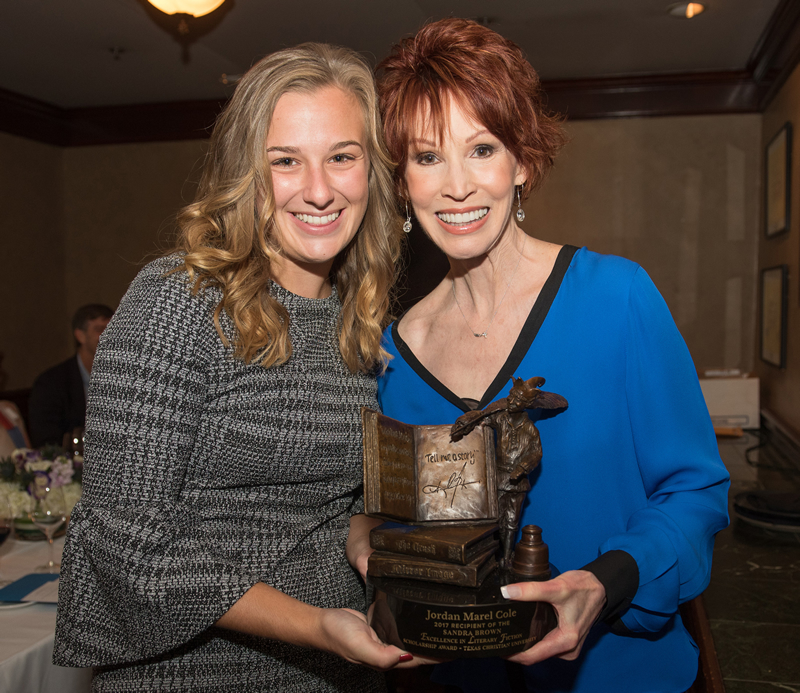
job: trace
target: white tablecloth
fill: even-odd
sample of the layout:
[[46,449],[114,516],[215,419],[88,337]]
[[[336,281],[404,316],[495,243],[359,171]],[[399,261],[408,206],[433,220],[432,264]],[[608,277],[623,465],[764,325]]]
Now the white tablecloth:
[[[56,604],[35,604],[18,608],[0,608],[0,693],[85,693],[90,690],[91,670],[56,667],[52,663],[52,657],[56,616]],[[8,539],[0,549],[0,582],[13,581],[31,572],[50,559],[46,542],[28,542]],[[55,553],[57,560],[63,546],[63,539],[57,539]]]

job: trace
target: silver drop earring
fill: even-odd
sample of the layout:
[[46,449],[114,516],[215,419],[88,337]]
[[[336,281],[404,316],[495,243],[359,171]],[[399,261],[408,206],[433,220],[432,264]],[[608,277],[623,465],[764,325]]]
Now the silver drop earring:
[[407,218],[403,225],[403,230],[407,235],[412,229],[412,224],[411,220],[407,200],[405,204],[406,208],[406,214]]
[[525,218],[525,212],[522,208],[521,203],[520,190],[521,186],[517,186],[517,190],[518,204],[518,208],[516,212],[516,217],[518,222],[523,222]]

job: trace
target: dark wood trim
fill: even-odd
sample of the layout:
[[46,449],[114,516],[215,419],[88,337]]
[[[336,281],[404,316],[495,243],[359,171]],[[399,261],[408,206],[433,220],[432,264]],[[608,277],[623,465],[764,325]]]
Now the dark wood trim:
[[49,144],[64,146],[69,145],[70,133],[70,127],[68,111],[51,105],[10,91],[0,89],[0,131]]
[[77,146],[183,140],[208,138],[216,118],[225,104],[224,100],[193,101],[155,104],[142,104],[76,109],[62,109],[13,92],[0,89],[0,131],[45,143],[61,146]]
[[752,75],[756,82],[770,81],[770,72],[774,80],[776,70],[781,70],[787,61],[786,50],[792,42],[793,36],[800,27],[800,4],[795,0],[781,0],[771,17],[755,46],[748,63],[747,69]]
[[761,100],[760,110],[764,110],[769,104],[788,78],[800,61],[800,4],[795,0],[781,0],[755,47],[747,67],[757,82],[767,84],[768,88]]
[[695,73],[675,75],[650,75],[638,77],[622,77],[542,82],[548,98],[548,105],[551,110],[566,114],[569,120],[630,117],[741,113],[758,112],[761,99],[769,87],[756,84],[747,72],[724,72],[720,73]]
[[217,116],[225,104],[225,100],[206,100],[168,103],[74,109],[69,111],[71,130],[70,146],[106,144],[204,139],[209,137]]

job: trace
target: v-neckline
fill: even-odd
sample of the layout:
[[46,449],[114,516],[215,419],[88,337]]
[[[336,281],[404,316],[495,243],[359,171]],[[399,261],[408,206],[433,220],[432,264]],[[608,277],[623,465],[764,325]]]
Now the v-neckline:
[[[543,286],[522,328],[508,357],[496,376],[485,392],[476,408],[481,409],[488,405],[502,390],[505,385],[515,373],[531,346],[549,311],[562,283],[564,277],[578,248],[570,245],[564,245],[559,252],[551,272]],[[464,400],[453,392],[434,376],[417,358],[398,333],[398,320],[392,324],[391,335],[398,352],[422,380],[453,405],[466,412],[471,409]]]

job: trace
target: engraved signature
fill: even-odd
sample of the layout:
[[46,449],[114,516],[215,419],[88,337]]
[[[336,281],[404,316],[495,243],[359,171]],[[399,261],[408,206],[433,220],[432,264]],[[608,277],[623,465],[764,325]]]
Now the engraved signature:
[[423,493],[428,494],[443,493],[446,500],[448,497],[448,492],[452,491],[450,498],[450,507],[452,507],[459,488],[479,483],[478,480],[468,481],[464,480],[463,474],[467,465],[473,463],[469,460],[465,462],[460,471],[454,472],[451,474],[445,485],[437,484],[430,484],[423,487]]

